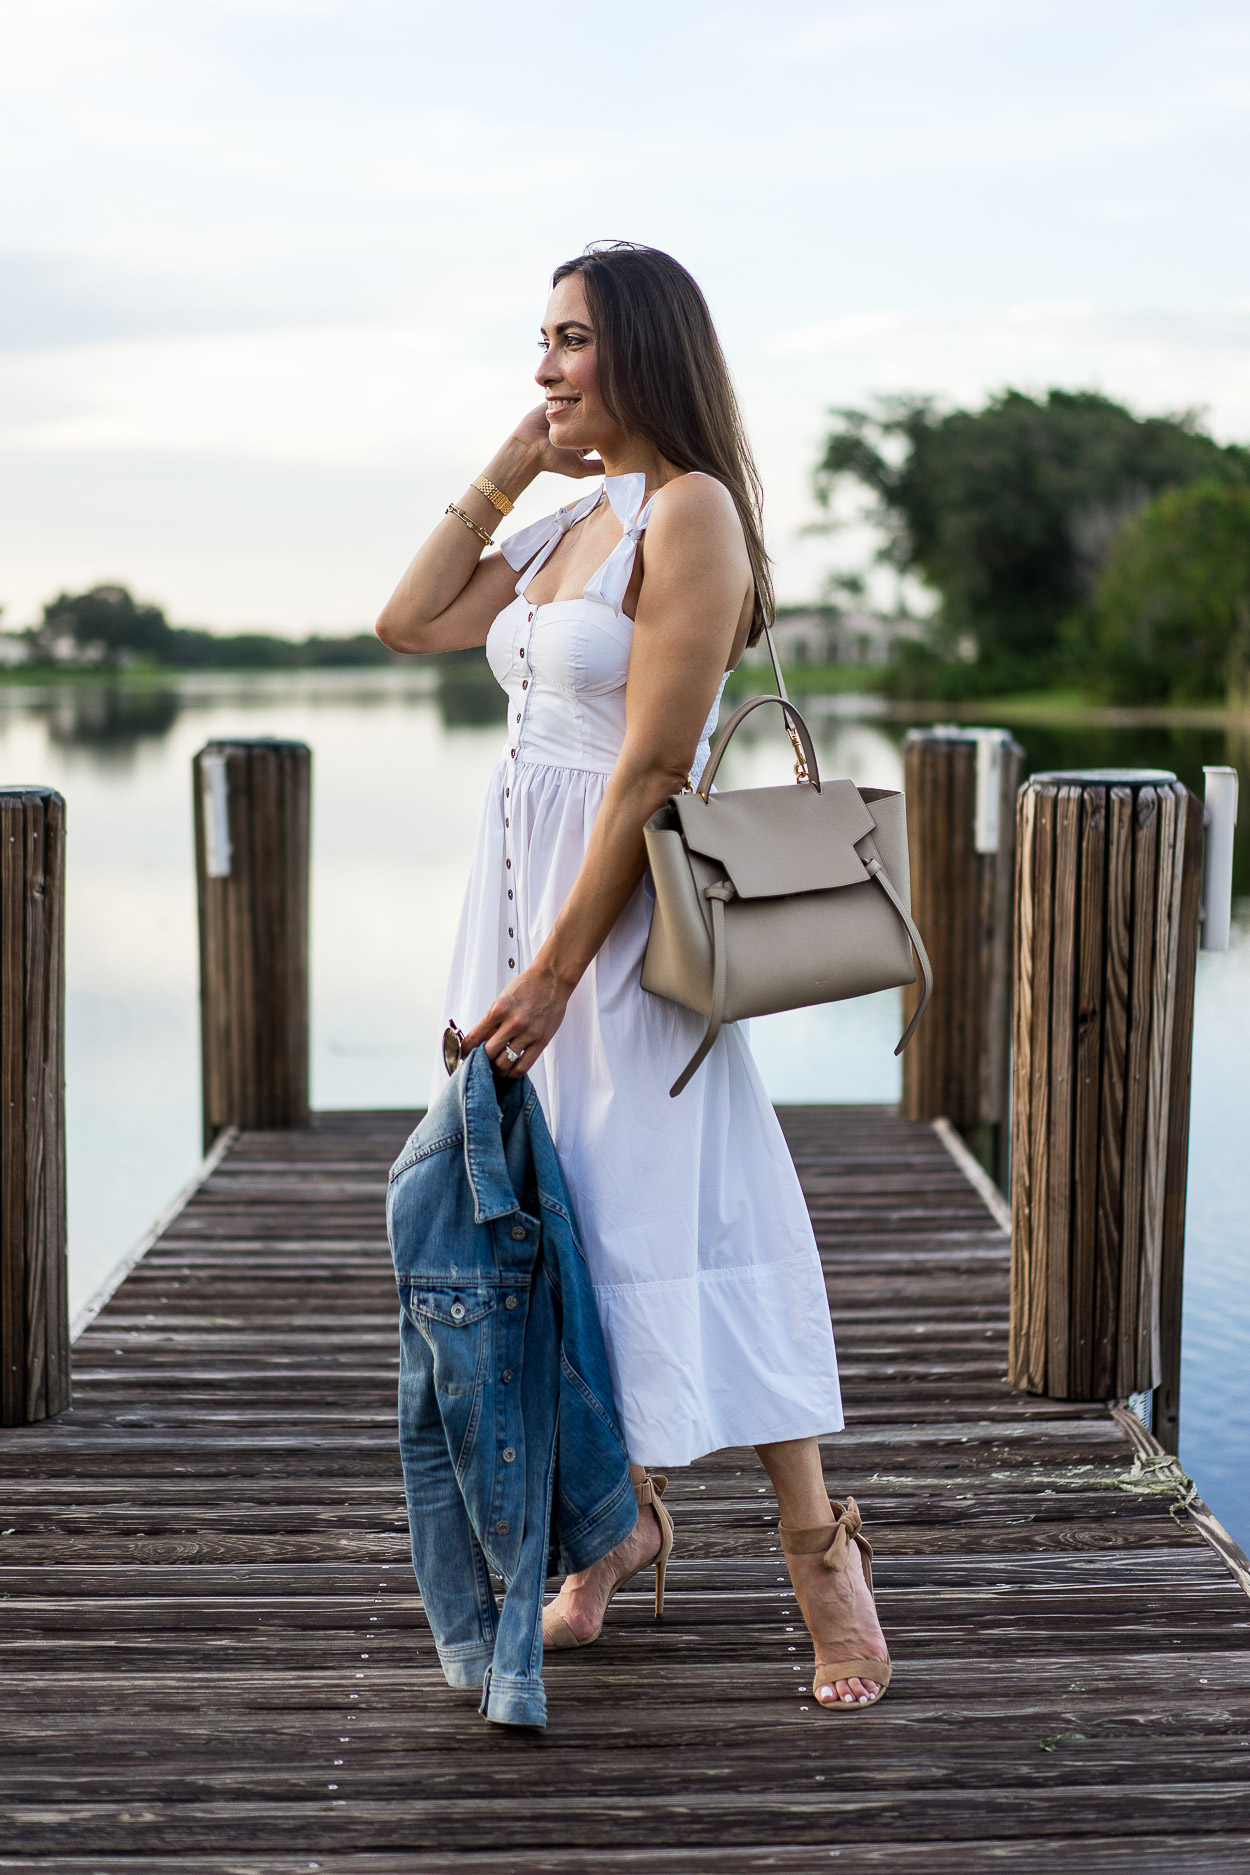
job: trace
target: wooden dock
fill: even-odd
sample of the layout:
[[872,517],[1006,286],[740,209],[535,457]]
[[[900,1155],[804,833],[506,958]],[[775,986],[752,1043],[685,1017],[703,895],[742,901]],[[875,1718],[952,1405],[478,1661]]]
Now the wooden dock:
[[1173,1471],[1103,1408],[1024,1398],[1006,1388],[1008,1241],[935,1129],[881,1108],[783,1109],[826,1263],[848,1412],[848,1430],[825,1447],[830,1491],[859,1498],[878,1551],[878,1596],[897,1677],[879,1709],[841,1718],[803,1698],[811,1660],[778,1555],[774,1507],[751,1454],[721,1453],[672,1478],[677,1545],[664,1624],[649,1619],[646,1588],[619,1597],[600,1645],[547,1663],[551,1723],[543,1735],[492,1729],[442,1683],[410,1574],[394,1423],[396,1308],[381,1211],[385,1171],[411,1123],[405,1114],[318,1114],[306,1131],[241,1134],[75,1347],[73,1410],[61,1420],[0,1434],[1,1871],[241,1875],[434,1875],[808,1871],[1199,1871],[1250,1870],[1250,1598],[1178,1503]]

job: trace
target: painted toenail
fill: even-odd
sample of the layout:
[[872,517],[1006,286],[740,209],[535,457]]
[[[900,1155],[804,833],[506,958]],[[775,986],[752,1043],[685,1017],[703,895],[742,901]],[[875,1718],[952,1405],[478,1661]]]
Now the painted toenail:
[[869,1695],[859,1695],[859,1703],[864,1704],[869,1703]]
[[848,1693],[849,1694],[843,1696],[844,1703],[855,1703],[854,1696]]
[[816,1697],[823,1702],[831,1698],[834,1690],[831,1685],[823,1685],[816,1689]]

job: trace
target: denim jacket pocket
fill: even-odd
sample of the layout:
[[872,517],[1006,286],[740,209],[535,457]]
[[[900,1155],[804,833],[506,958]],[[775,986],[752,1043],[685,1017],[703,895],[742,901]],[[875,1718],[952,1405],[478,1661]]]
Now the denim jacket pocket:
[[410,1317],[434,1354],[434,1384],[438,1393],[451,1398],[472,1394],[480,1382],[490,1342],[490,1319],[497,1302],[492,1288],[469,1285],[441,1286],[412,1285],[407,1289],[406,1304]]

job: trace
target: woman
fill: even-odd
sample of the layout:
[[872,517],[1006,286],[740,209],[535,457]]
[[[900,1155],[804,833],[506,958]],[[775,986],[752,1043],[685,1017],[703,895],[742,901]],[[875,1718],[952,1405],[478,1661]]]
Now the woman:
[[[543,1619],[548,1646],[583,1645],[596,1638],[613,1593],[642,1568],[656,1563],[658,1612],[673,1529],[647,1465],[683,1464],[722,1446],[754,1445],[776,1491],[788,1566],[816,1651],[815,1698],[840,1711],[876,1702],[890,1678],[855,1508],[829,1504],[816,1439],[843,1424],[832,1332],[818,1255],[797,1177],[741,1030],[728,1024],[686,1091],[671,1101],[667,1089],[701,1037],[702,1019],[640,987],[652,903],[644,856],[643,823],[705,763],[727,672],[762,631],[772,592],[760,529],[758,482],[708,308],[690,274],[659,250],[613,243],[557,269],[541,333],[537,381],[544,394],[420,549],[378,621],[379,637],[398,652],[433,653],[481,645],[508,698],[507,745],[488,787],[448,992],[448,1010],[503,1074],[532,1077],[573,1197],[598,1302],[640,1507],[633,1535],[590,1570],[567,1578]],[[607,479],[595,492],[482,557],[504,512],[540,472]]]

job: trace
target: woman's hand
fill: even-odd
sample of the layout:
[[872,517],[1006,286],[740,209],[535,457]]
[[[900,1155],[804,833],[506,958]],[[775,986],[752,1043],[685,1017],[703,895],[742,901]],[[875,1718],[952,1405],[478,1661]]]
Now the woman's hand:
[[[481,555],[486,536],[493,534],[501,519],[499,510],[474,484],[459,497],[457,505],[475,526],[468,528],[454,515],[446,514],[420,549],[379,616],[376,629],[383,643],[402,653],[421,654],[484,645],[493,620],[514,595],[515,572],[500,554]],[[514,501],[544,469],[579,480],[604,473],[600,459],[585,460],[578,450],[552,447],[544,403],[527,413],[484,469],[485,477]]]
[[533,465],[532,475],[546,470],[575,479],[604,474],[604,463],[595,456],[587,460],[578,450],[558,447],[551,444],[545,402],[530,410],[513,431],[509,441],[522,446],[528,454]]
[[466,1057],[472,1048],[482,1044],[498,1074],[516,1079],[528,1072],[562,1023],[572,988],[550,969],[536,962],[520,974],[461,1041],[461,1055]]

